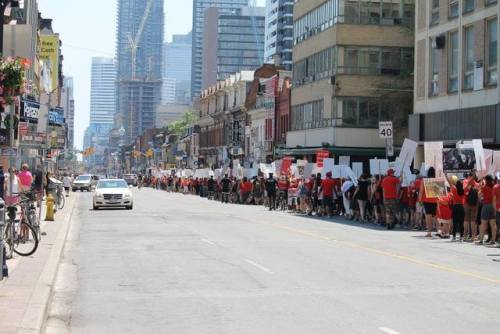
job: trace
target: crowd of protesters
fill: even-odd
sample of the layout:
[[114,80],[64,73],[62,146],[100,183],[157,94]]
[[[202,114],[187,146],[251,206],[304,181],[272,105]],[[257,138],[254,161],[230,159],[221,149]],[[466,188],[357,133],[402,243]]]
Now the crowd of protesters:
[[[402,186],[402,179],[395,176],[394,170],[389,169],[386,176],[371,176],[365,173],[356,180],[333,178],[330,172],[323,176],[319,173],[308,178],[276,177],[271,173],[266,177],[260,175],[251,179],[245,178],[239,179],[225,175],[217,179],[212,176],[208,178],[178,177],[174,175],[157,177],[150,175],[139,176],[139,184],[166,191],[194,195],[223,202],[244,205],[263,205],[269,210],[280,210],[312,216],[329,217],[339,216],[366,224],[375,224],[389,229],[400,228],[426,231],[426,237],[437,237],[457,241],[496,244],[498,235],[497,231],[500,226],[500,181],[489,174],[480,180],[475,173],[465,174],[463,181],[454,176],[446,177],[448,190],[445,194],[437,198],[427,196],[423,181],[424,177],[419,171],[414,169],[415,180],[407,186]],[[432,166],[427,172],[425,177],[434,179],[436,173]]]

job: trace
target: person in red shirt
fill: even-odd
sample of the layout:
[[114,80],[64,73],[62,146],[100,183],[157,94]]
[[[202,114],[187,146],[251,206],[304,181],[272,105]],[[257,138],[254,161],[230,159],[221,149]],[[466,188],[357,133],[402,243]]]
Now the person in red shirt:
[[323,193],[323,205],[326,210],[329,217],[332,217],[333,202],[334,186],[335,182],[332,178],[332,174],[333,173],[329,172],[326,174],[326,178],[322,181],[321,186],[321,190]]
[[500,179],[497,174],[497,182],[493,190],[493,202],[495,206],[496,216],[497,234],[497,238],[498,236],[498,232],[500,229]]
[[385,209],[386,219],[386,225],[387,229],[393,229],[397,210],[396,201],[398,197],[398,188],[400,183],[400,179],[394,176],[394,170],[390,168],[387,172],[387,176],[382,180],[381,185],[383,192],[384,205]]
[[251,182],[250,183],[246,177],[244,177],[242,182],[240,184],[240,203],[243,204],[247,204],[248,199],[251,192],[252,192],[252,188],[253,186]]
[[457,231],[460,235],[459,240],[463,240],[464,233],[464,226],[465,212],[464,208],[465,198],[465,193],[462,181],[458,180],[457,176],[452,176],[448,181],[451,186],[451,196],[452,218],[452,229],[451,233],[452,239],[453,242],[456,238]]
[[470,240],[468,235],[471,235],[473,240],[477,238],[477,224],[476,222],[478,214],[479,206],[479,198],[478,193],[479,185],[476,180],[476,176],[472,173],[466,176],[466,178],[463,182],[464,191],[465,195],[464,208],[465,213],[464,224],[464,236],[466,240]]
[[[423,204],[424,209],[427,232],[426,237],[432,237],[432,232],[437,212],[437,198],[433,198],[427,197],[423,180],[420,183],[419,198],[419,202]],[[427,178],[435,178],[436,174],[434,167],[430,167],[427,173]]]
[[489,225],[491,232],[491,244],[495,244],[497,235],[496,215],[495,213],[496,211],[493,205],[494,189],[494,180],[491,175],[487,175],[484,179],[483,183],[480,190],[482,199],[481,221],[480,232],[478,243],[482,245],[484,237]]
[[438,198],[437,217],[438,223],[440,227],[440,231],[438,231],[438,236],[445,239],[449,238],[451,221],[452,217],[452,211],[450,205],[452,200],[451,197],[451,193],[446,193],[448,194],[442,196]]

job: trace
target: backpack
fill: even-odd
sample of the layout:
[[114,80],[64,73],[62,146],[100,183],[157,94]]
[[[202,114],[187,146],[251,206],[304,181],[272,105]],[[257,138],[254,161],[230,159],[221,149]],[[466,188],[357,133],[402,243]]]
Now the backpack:
[[479,197],[477,189],[473,188],[471,188],[468,194],[466,199],[466,203],[470,206],[476,206],[479,202]]

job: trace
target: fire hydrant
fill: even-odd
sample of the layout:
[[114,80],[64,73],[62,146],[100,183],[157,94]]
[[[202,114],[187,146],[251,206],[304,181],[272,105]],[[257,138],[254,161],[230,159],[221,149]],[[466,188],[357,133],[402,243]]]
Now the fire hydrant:
[[54,221],[54,213],[55,201],[52,195],[52,194],[49,193],[46,200],[46,216],[45,221]]

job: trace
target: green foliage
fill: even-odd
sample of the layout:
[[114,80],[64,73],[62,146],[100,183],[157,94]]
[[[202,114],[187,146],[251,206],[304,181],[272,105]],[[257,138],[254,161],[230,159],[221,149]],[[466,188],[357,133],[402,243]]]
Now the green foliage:
[[171,123],[168,127],[170,134],[180,135],[179,136],[183,135],[192,124],[195,120],[194,112],[190,110],[184,114],[181,120],[175,121]]

